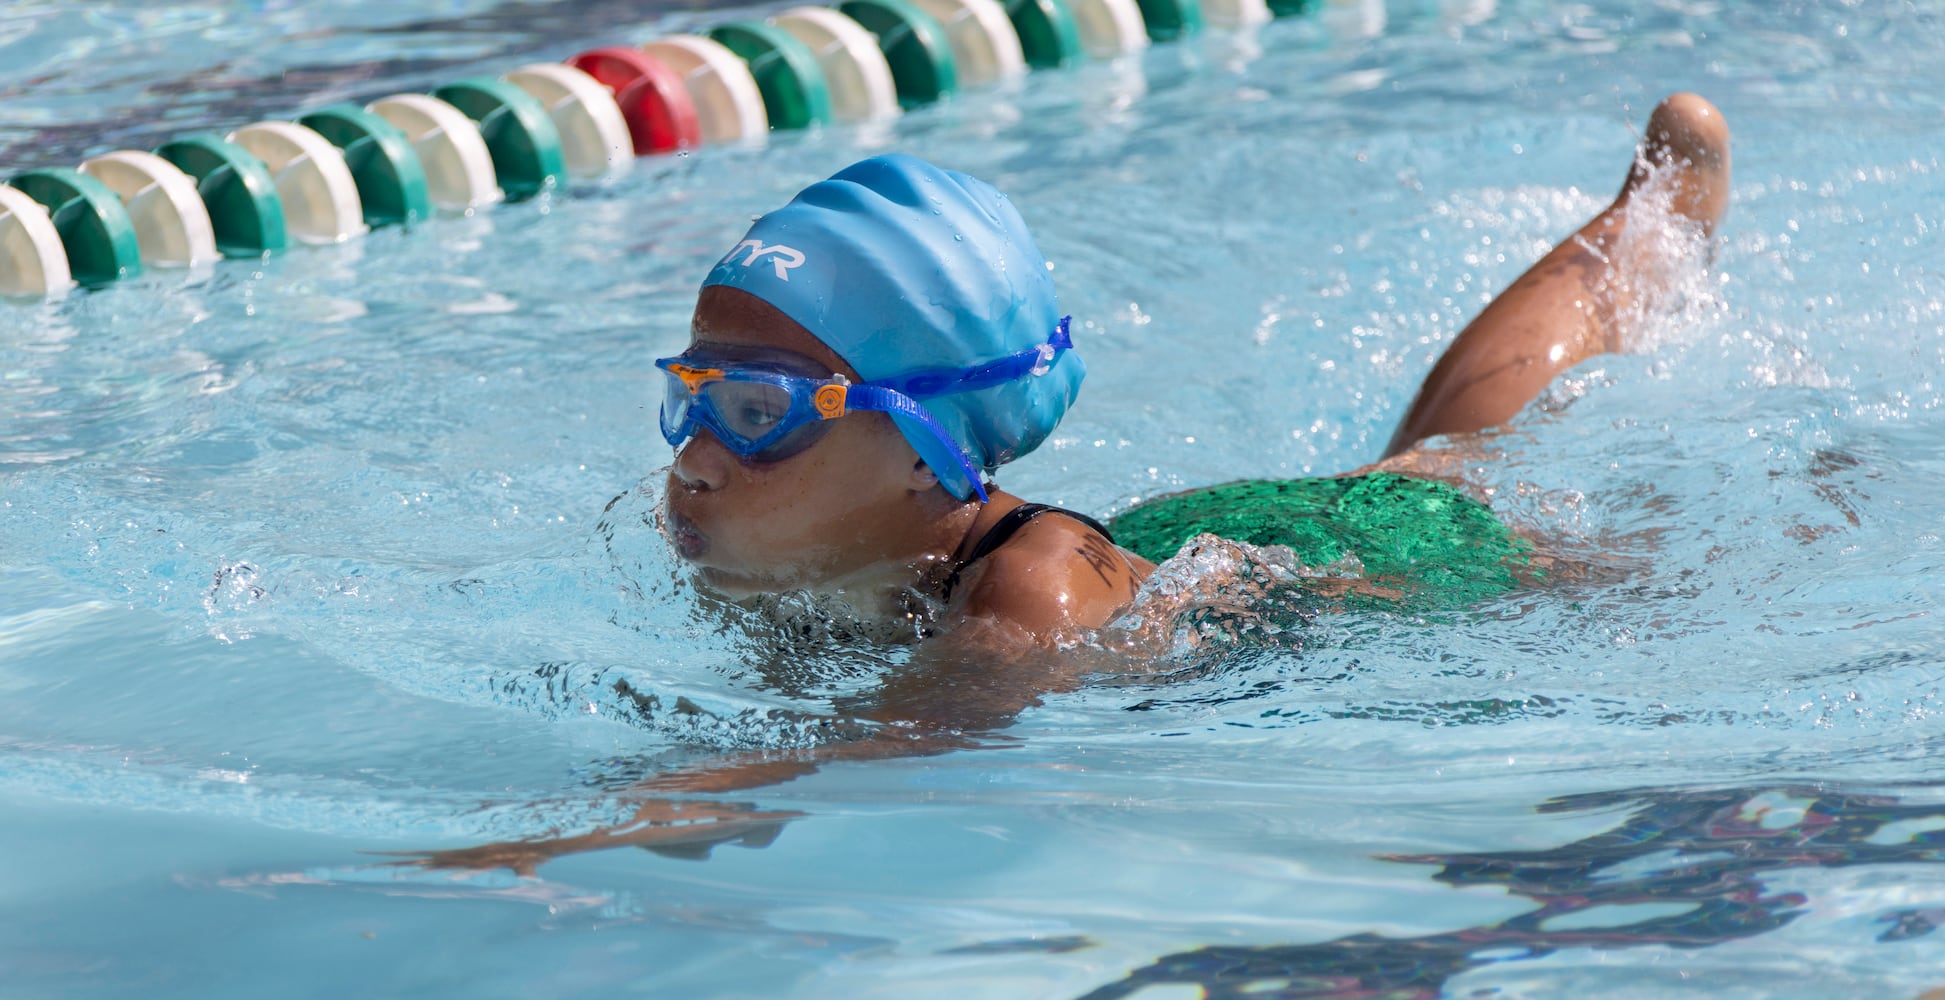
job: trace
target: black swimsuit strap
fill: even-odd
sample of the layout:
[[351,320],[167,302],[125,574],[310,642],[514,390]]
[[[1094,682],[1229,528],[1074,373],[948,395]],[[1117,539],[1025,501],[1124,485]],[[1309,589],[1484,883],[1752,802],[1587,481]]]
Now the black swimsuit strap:
[[948,600],[965,570],[1010,540],[1015,533],[1038,516],[1048,513],[1060,514],[1080,522],[1112,543],[1113,537],[1105,525],[1088,515],[1047,504],[1027,502],[1022,504],[1006,513],[983,534],[965,559],[960,561],[945,582],[941,597]]

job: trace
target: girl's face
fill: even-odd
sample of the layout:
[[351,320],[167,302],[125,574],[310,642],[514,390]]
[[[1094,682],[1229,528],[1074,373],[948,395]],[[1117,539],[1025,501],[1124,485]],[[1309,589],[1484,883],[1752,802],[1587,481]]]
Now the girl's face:
[[[704,583],[729,596],[797,589],[830,591],[869,584],[892,563],[909,559],[910,540],[923,525],[922,505],[913,502],[915,493],[941,490],[891,420],[879,412],[855,412],[832,421],[810,447],[774,462],[743,459],[703,428],[678,450],[667,484],[665,531],[677,553],[697,567]],[[738,355],[783,353],[807,360],[824,374],[838,373],[857,381],[857,373],[805,329],[762,300],[736,289],[712,285],[701,292],[692,322],[691,345]]]

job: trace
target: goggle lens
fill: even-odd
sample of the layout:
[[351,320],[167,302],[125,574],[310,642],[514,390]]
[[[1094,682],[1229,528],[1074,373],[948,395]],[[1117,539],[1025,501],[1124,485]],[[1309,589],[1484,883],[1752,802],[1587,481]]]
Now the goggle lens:
[[702,391],[726,432],[753,443],[775,430],[791,411],[792,395],[783,387],[767,382],[743,381],[725,381],[708,384]]
[[694,399],[683,380],[665,371],[665,394],[660,413],[660,426],[665,439],[673,446],[679,446],[691,433],[687,426]]
[[[787,387],[767,380],[721,379],[703,383],[697,392],[691,393],[688,381],[672,373],[666,373],[665,396],[660,415],[662,433],[672,446],[679,447],[701,428],[706,427],[726,446],[744,458],[761,462],[779,461],[801,452],[821,437],[828,427],[809,410],[792,419],[793,395]],[[781,425],[797,424],[771,440],[764,439],[776,434]]]

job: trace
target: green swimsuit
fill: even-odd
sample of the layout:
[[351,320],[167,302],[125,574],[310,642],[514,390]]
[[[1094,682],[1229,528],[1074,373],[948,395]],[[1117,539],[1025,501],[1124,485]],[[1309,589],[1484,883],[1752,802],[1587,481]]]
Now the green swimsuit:
[[1521,585],[1515,569],[1528,567],[1533,546],[1501,523],[1487,506],[1445,483],[1385,472],[1355,477],[1237,481],[1148,500],[1114,518],[1111,527],[1117,543],[1157,563],[1175,555],[1186,542],[1202,533],[1259,546],[1288,545],[1304,565],[1316,569],[1352,555],[1363,563],[1366,581],[1406,592],[1406,606],[1455,608],[1504,593]]

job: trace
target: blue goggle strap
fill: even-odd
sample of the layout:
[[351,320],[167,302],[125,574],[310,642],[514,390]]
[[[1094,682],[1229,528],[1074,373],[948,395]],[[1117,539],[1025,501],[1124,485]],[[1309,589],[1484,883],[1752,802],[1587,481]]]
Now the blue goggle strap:
[[852,384],[844,387],[839,410],[835,413],[828,412],[822,400],[818,401],[817,410],[826,420],[843,415],[843,408],[874,411],[904,416],[926,427],[947,447],[958,463],[981,502],[987,502],[989,497],[983,486],[980,473],[963,449],[926,409],[910,396],[880,384]]
[[857,407],[905,415],[925,426],[949,449],[981,502],[989,501],[980,472],[959,444],[917,400],[980,390],[1047,373],[1064,352],[1072,349],[1070,330],[1071,316],[1063,316],[1044,344],[982,365],[963,369],[926,369],[871,381],[851,387],[853,394],[879,389],[890,395],[869,394],[872,404],[859,403]]
[[1043,375],[1052,368],[1061,353],[1073,349],[1069,331],[1071,316],[1065,316],[1060,319],[1048,340],[1039,346],[975,367],[924,369],[875,380],[864,384],[891,389],[914,399],[926,399],[983,389],[1015,381],[1030,375]]

